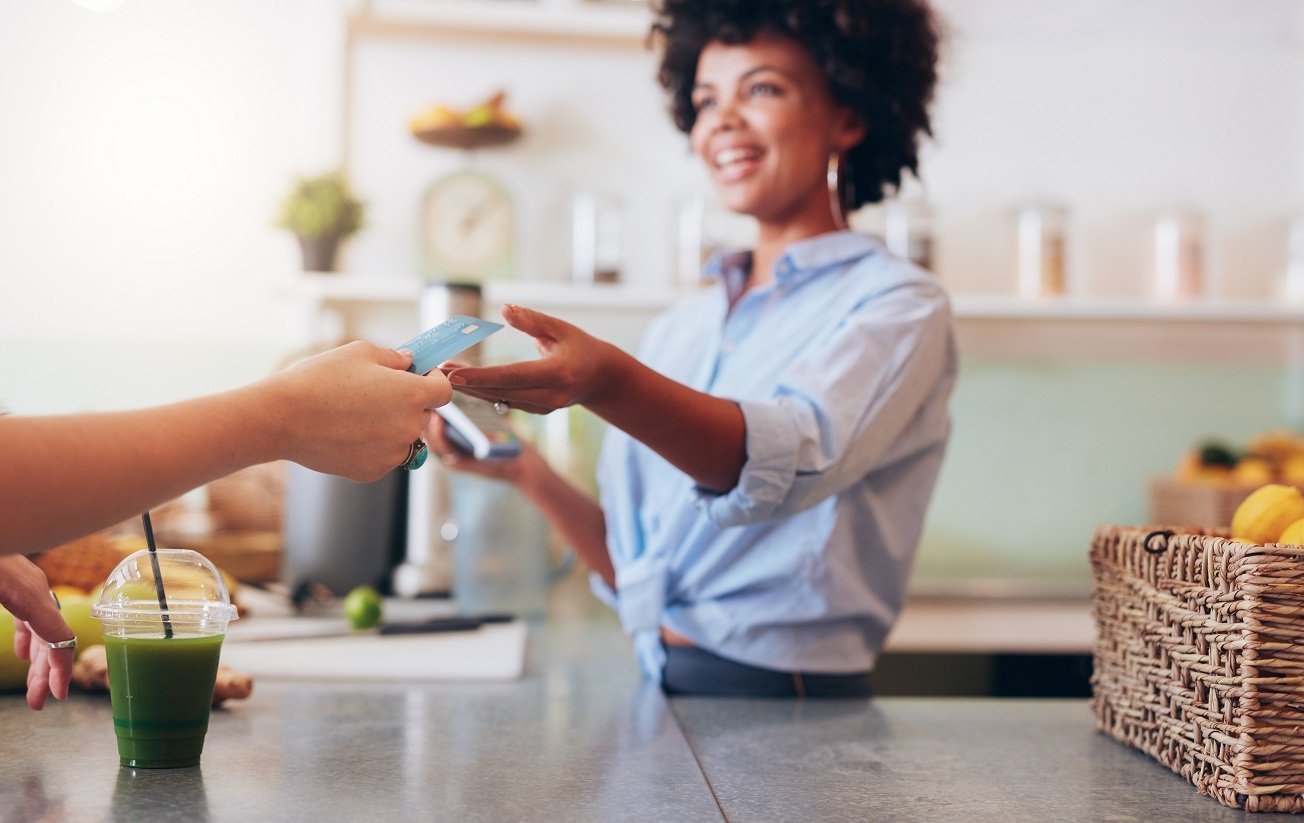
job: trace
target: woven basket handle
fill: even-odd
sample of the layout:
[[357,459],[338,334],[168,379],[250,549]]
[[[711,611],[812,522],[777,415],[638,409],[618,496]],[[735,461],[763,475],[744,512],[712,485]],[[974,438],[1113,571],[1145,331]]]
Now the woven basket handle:
[[[1168,540],[1172,538],[1175,533],[1171,530],[1157,530],[1147,534],[1143,541],[1143,550],[1150,554],[1162,554],[1168,550]],[[1153,543],[1158,537],[1163,539],[1162,545],[1155,546]]]

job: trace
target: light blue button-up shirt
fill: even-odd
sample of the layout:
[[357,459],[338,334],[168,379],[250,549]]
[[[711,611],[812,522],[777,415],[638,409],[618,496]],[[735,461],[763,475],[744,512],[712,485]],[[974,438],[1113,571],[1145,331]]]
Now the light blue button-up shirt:
[[958,369],[949,302],[933,276],[890,255],[869,237],[844,230],[793,244],[775,266],[775,283],[749,291],[730,309],[731,300],[743,289],[751,257],[747,252],[714,259],[708,270],[718,283],[657,318],[645,338],[638,357],[648,366],[686,386],[738,402],[746,424],[746,460],[736,487],[724,494],[710,493],[647,447],[613,427],[607,433],[597,468],[616,585],[614,592],[593,575],[594,593],[616,609],[648,675],[659,681],[665,660],[659,629],[664,626],[717,655],[747,664],[786,671],[840,673],[870,670],[903,604],[908,576],[949,433],[948,401]]

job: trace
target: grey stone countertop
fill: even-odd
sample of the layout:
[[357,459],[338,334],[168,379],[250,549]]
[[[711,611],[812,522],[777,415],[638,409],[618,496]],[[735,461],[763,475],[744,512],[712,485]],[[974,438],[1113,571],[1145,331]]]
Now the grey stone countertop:
[[594,821],[649,820],[700,821],[1187,821],[1274,820],[1285,815],[1249,815],[1221,807],[1151,760],[1094,732],[1086,701],[903,699],[828,701],[665,699],[655,687],[640,680],[626,642],[612,622],[587,620],[533,626],[526,678],[507,684],[373,684],[258,683],[253,698],[214,713],[201,767],[150,772],[119,767],[107,698],[80,694],[35,714],[18,695],[0,695],[0,819],[8,821],[333,821],[337,820]]

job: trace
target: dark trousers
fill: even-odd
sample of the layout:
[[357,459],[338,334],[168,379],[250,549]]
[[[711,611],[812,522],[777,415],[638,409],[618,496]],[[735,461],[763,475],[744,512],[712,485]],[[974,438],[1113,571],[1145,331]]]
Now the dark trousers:
[[871,673],[867,671],[848,674],[827,674],[792,672],[767,669],[731,661],[696,647],[666,644],[665,648],[667,657],[661,686],[665,694],[732,697],[865,698],[873,696]]

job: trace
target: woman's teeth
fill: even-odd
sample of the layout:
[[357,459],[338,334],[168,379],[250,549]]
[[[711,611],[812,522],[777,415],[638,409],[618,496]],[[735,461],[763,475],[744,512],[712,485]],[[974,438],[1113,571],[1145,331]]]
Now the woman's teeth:
[[759,156],[759,152],[753,149],[741,149],[735,148],[722,150],[715,155],[714,162],[717,168],[723,168],[732,164],[752,160]]

